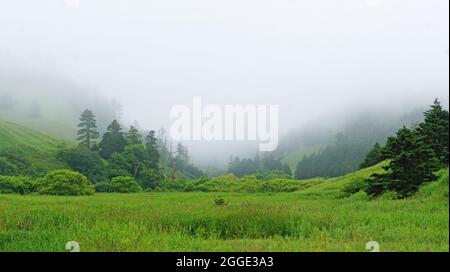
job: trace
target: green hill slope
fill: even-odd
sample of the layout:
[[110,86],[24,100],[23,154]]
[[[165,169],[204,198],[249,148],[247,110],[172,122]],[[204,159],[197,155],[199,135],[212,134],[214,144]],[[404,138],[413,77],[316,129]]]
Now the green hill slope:
[[[385,161],[374,166],[357,171],[343,176],[329,179],[318,178],[307,180],[303,180],[304,183],[315,183],[316,185],[308,187],[304,190],[299,191],[295,193],[305,199],[334,199],[345,198],[343,191],[346,186],[366,180],[374,173],[383,173],[383,167],[388,163]],[[448,195],[449,169],[442,169],[436,173],[438,177],[438,180],[433,182],[422,185],[420,189],[413,198],[444,198],[448,199]],[[358,194],[349,197],[357,197]],[[383,197],[379,198],[383,200]]]
[[10,174],[8,170],[12,167],[18,168],[25,174],[33,175],[53,169],[65,166],[56,159],[56,153],[61,149],[70,146],[70,143],[61,140],[55,139],[33,130],[16,124],[0,120],[0,175],[5,175]]
[[100,130],[104,131],[109,123],[117,117],[117,113],[120,109],[120,105],[116,102],[104,96],[95,90],[80,85],[56,73],[45,71],[38,71],[15,65],[6,67],[0,63],[0,119],[22,125],[52,136],[70,140],[74,140],[76,129],[79,119],[80,114],[86,109],[93,110],[97,118],[97,124]]
[[23,148],[28,149],[31,151],[37,151],[45,153],[52,152],[56,150],[67,143],[60,140],[57,140],[28,128],[19,125],[4,121],[0,120],[0,149],[9,148]]

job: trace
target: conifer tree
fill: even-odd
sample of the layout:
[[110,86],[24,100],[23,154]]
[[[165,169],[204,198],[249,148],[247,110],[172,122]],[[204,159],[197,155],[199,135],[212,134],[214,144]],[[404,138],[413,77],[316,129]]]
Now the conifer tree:
[[159,170],[160,166],[160,160],[161,156],[160,156],[158,144],[158,140],[155,135],[157,134],[153,130],[149,132],[149,133],[145,140],[146,140],[146,149],[149,156],[150,161],[149,164],[149,168],[160,171]]
[[88,110],[85,110],[82,114],[80,118],[80,122],[78,126],[80,129],[77,134],[78,136],[77,140],[79,141],[79,145],[85,147],[89,149],[91,149],[96,146],[96,141],[99,137],[99,132],[97,131],[97,127],[96,123],[95,116],[92,111]]
[[185,166],[189,163],[189,157],[187,149],[180,143],[178,143],[177,146],[175,157],[175,166],[177,170],[184,170]]
[[100,148],[100,152],[101,156],[105,159],[109,159],[113,153],[118,153],[122,152],[127,144],[127,142],[122,132],[122,129],[119,123],[115,119],[108,127],[106,132],[103,136],[103,138],[99,146]]
[[139,131],[136,127],[132,126],[131,126],[128,133],[127,133],[126,137],[129,144],[134,145],[142,144],[142,137]]
[[400,198],[408,197],[416,192],[422,183],[433,181],[437,177],[432,173],[439,168],[439,163],[435,156],[431,147],[426,143],[421,135],[414,130],[404,127],[397,132],[395,137],[389,137],[386,146],[383,151],[383,155],[390,160],[388,165],[384,169],[388,172],[381,174],[374,174],[368,181],[366,192],[371,195],[377,196],[387,191],[393,191],[397,192]]
[[419,133],[423,136],[425,142],[430,145],[434,152],[436,156],[442,164],[447,165],[449,164],[449,112],[442,107],[440,102],[436,99],[430,109],[424,113],[425,119],[423,123],[419,124],[417,129]]

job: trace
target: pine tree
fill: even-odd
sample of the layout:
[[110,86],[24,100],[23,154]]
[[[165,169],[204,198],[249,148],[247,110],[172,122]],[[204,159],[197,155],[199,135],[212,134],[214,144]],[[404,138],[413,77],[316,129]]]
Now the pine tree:
[[437,98],[430,109],[424,113],[425,119],[423,123],[420,123],[417,129],[419,133],[423,136],[426,143],[430,145],[440,162],[444,165],[449,165],[449,112],[446,110],[444,110]]
[[388,191],[396,191],[401,198],[410,196],[416,192],[422,183],[433,181],[437,177],[432,173],[439,168],[439,163],[434,154],[432,149],[424,140],[420,134],[413,130],[404,127],[397,132],[396,137],[389,137],[386,146],[383,150],[384,156],[390,160],[389,164],[384,168],[387,172],[383,174],[377,174],[372,176],[368,181],[368,187],[365,189],[368,194],[376,196]]
[[149,156],[150,161],[149,164],[149,168],[159,171],[160,169],[160,158],[161,158],[158,145],[158,140],[155,135],[157,134],[153,130],[149,132],[149,133],[145,140],[146,140],[146,149]]
[[79,145],[85,147],[89,149],[92,149],[95,145],[96,147],[96,141],[99,137],[99,133],[97,130],[95,116],[92,111],[88,110],[85,110],[82,114],[80,118],[80,122],[78,126],[80,129],[77,134],[78,136],[77,140],[79,141]]
[[128,133],[127,133],[126,137],[129,144],[134,145],[141,144],[143,143],[142,138],[142,137],[139,131],[136,127],[132,126],[131,126]]
[[115,119],[108,127],[106,132],[103,136],[103,138],[99,145],[100,149],[100,155],[105,159],[109,159],[113,153],[118,153],[122,152],[127,144],[127,142],[121,130],[122,129],[119,123]]
[[378,143],[376,143],[368,153],[363,163],[360,164],[360,169],[370,167],[379,163],[382,161],[383,161],[382,148],[380,144]]
[[185,166],[189,163],[189,157],[187,149],[180,143],[178,143],[177,146],[175,157],[175,166],[177,170],[184,170]]

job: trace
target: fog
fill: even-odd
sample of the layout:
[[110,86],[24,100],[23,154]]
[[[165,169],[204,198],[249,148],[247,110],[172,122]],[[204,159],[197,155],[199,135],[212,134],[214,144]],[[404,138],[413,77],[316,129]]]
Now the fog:
[[[66,78],[88,89],[120,102],[123,107],[122,123],[136,122],[144,129],[156,129],[170,126],[169,112],[172,106],[180,104],[191,105],[194,96],[202,97],[204,103],[222,105],[247,104],[280,105],[280,133],[284,134],[319,120],[332,125],[362,111],[399,113],[430,104],[436,96],[448,104],[449,76],[449,2],[445,0],[327,0],[311,1],[289,0],[172,0],[168,1],[70,0],[2,1],[0,8],[0,62],[2,67],[20,67]],[[200,160],[200,155],[214,162],[213,152],[226,159],[230,153],[252,149],[254,145],[238,144],[231,150],[220,143],[191,143],[191,152]],[[29,88],[31,96],[39,91]]]

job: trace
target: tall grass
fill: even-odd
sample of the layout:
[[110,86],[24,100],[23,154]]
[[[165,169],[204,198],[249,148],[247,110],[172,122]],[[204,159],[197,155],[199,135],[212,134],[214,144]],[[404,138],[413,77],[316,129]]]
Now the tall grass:
[[215,206],[216,193],[154,193],[124,194],[98,194],[92,197],[73,197],[0,195],[0,251],[64,251],[66,242],[75,240],[80,243],[82,251],[364,251],[366,242],[379,241],[382,251],[449,251],[448,170],[440,173],[440,181],[425,185],[416,196],[405,200],[390,200],[386,199],[370,200],[357,197],[339,198],[339,188],[345,185],[344,180],[328,181],[296,193],[262,193],[254,194],[220,193],[229,205]]

